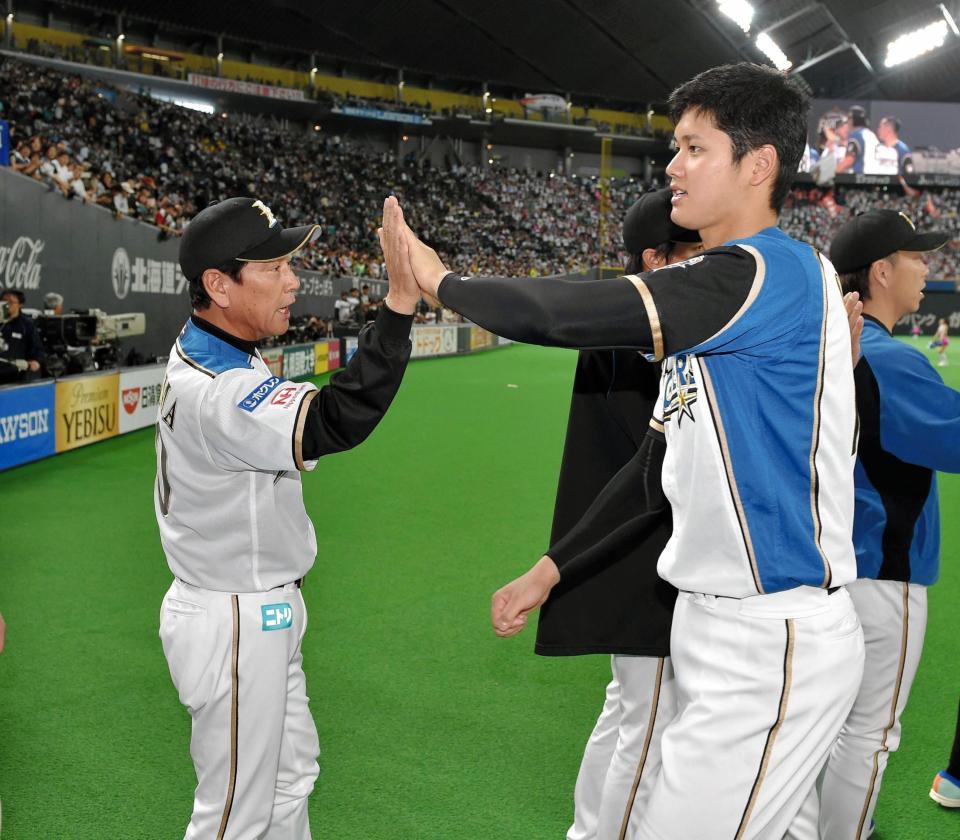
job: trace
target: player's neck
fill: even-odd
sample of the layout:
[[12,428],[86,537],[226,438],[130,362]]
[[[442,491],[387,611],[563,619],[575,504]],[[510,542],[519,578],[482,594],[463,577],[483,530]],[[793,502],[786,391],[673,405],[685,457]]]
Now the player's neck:
[[886,328],[888,332],[892,333],[894,326],[901,316],[908,313],[900,313],[896,310],[891,302],[872,297],[863,302],[863,315],[871,317],[882,324]]
[[222,309],[213,303],[205,309],[194,313],[199,317],[226,333],[244,342],[256,342],[262,337],[257,335],[249,325],[235,323],[234,319],[229,317],[229,310]]
[[729,241],[748,238],[771,226],[776,226],[778,221],[778,214],[768,206],[764,206],[736,214],[733,218],[725,219],[710,227],[699,230],[704,250],[718,247]]

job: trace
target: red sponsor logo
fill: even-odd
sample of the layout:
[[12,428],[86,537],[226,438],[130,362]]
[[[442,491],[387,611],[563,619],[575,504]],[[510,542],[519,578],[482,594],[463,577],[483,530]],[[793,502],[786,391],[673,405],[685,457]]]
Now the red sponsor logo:
[[124,410],[131,415],[136,411],[140,401],[141,388],[137,387],[136,388],[124,389],[122,391],[121,397]]
[[287,408],[292,404],[296,395],[300,390],[302,386],[287,386],[277,391],[270,401],[270,405],[282,408]]

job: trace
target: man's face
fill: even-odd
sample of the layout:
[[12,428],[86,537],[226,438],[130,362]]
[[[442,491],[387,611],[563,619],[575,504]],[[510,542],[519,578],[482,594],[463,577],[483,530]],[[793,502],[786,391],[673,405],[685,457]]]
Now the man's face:
[[300,283],[299,279],[290,266],[289,258],[267,263],[246,263],[241,270],[240,283],[229,281],[229,316],[232,323],[240,332],[241,337],[253,340],[285,333],[289,329],[290,307],[294,302]]
[[666,169],[673,192],[671,219],[676,224],[687,229],[703,231],[724,222],[737,207],[738,199],[749,186],[749,176],[744,166],[734,163],[732,143],[728,135],[717,128],[711,115],[698,110],[687,110],[677,124],[674,134],[678,150]]
[[880,121],[877,128],[877,135],[881,142],[888,144],[894,144],[898,138],[893,124],[885,119]]
[[21,307],[19,299],[15,294],[5,294],[1,297],[8,305],[9,316],[11,319],[19,316]]
[[921,252],[897,251],[895,259],[888,261],[891,270],[888,276],[890,281],[889,288],[899,316],[917,311],[923,298],[923,290],[929,270],[925,258],[925,254]]

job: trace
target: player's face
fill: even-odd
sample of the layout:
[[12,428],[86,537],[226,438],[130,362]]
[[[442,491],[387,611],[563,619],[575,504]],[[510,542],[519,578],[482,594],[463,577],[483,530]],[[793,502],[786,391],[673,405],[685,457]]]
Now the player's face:
[[919,308],[923,295],[923,290],[929,270],[922,252],[898,251],[896,260],[892,264],[893,269],[891,287],[895,292],[897,307],[901,314],[916,312]]
[[700,111],[687,110],[677,124],[674,133],[677,151],[666,170],[673,191],[671,219],[677,225],[692,230],[703,231],[723,224],[737,206],[737,196],[742,195],[748,184],[748,175],[743,167],[734,163],[732,143],[728,135],[717,128],[711,116]]
[[283,259],[275,262],[265,263],[246,263],[241,272],[241,283],[232,284],[230,291],[231,320],[244,331],[244,336],[253,340],[285,333],[289,329],[290,307],[295,300],[296,292],[300,285],[299,279],[290,266],[289,259]]

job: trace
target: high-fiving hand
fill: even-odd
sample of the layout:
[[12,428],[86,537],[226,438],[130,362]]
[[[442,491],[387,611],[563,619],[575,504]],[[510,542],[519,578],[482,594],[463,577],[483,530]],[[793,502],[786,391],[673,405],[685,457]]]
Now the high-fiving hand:
[[403,213],[396,198],[391,196],[384,201],[383,216],[383,226],[379,233],[389,272],[392,262],[399,260],[406,260],[410,270],[424,296],[436,301],[438,300],[437,290],[442,280],[449,272],[434,250],[419,240],[406,224]]

